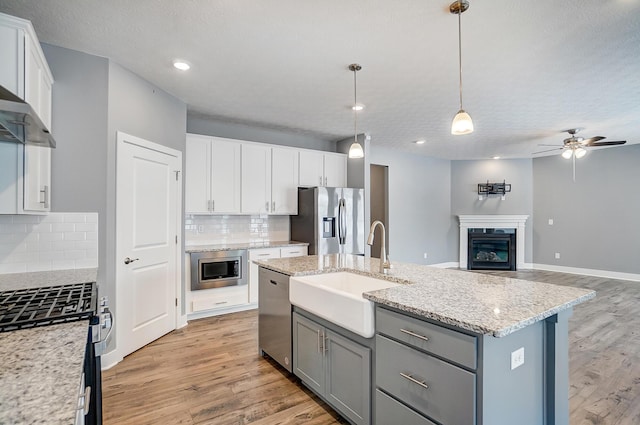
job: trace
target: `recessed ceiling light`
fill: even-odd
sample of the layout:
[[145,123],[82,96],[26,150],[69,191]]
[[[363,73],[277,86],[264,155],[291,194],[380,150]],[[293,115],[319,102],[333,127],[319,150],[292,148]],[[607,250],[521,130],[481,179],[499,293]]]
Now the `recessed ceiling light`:
[[173,65],[176,69],[183,71],[189,70],[191,66],[190,65],[190,64],[182,60],[174,60]]
[[353,106],[352,105],[352,110],[356,111],[360,111],[364,109],[364,105],[362,104],[357,104]]
[[502,157],[498,156],[494,156],[493,159],[496,160],[500,159]]
[[425,144],[426,141],[422,139],[420,140],[418,140],[414,142],[415,144],[420,145]]

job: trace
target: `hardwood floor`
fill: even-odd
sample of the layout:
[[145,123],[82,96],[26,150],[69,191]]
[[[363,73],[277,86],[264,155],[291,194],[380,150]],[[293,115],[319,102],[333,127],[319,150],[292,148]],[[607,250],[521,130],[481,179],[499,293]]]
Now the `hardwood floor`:
[[[255,310],[193,321],[185,328],[171,333],[128,356],[119,364],[103,373],[104,424],[155,424],[282,425],[305,424],[314,425],[347,424],[319,399],[271,361],[260,357],[257,352],[257,314]],[[598,291],[596,299],[576,307],[570,321],[570,425],[635,425],[640,423],[640,313],[640,283],[543,271],[525,271],[513,272],[482,272],[522,279],[589,288]]]

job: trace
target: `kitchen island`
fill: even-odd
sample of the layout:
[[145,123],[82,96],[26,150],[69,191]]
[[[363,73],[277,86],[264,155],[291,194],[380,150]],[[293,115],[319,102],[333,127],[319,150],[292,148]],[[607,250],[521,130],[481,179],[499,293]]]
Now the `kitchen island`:
[[[75,423],[89,324],[86,320],[0,333],[0,424],[30,424],[34,423],[71,424]],[[42,272],[0,274],[0,291],[62,285],[96,281],[97,269],[79,269]]]
[[257,262],[261,267],[290,276],[302,276],[343,271],[389,280],[402,285],[366,293],[362,296],[376,304],[376,331],[372,369],[372,416],[382,425],[385,418],[403,418],[409,423],[471,424],[476,425],[529,424],[568,424],[568,319],[574,306],[595,297],[595,292],[590,290],[411,264],[396,263],[386,276],[378,272],[379,260],[339,254],[291,259],[276,259]]

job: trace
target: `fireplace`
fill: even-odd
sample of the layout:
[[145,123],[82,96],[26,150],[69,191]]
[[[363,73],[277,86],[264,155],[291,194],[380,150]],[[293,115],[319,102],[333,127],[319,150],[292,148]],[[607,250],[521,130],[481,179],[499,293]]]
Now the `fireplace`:
[[516,229],[474,228],[468,230],[468,257],[467,269],[472,270],[516,270]]

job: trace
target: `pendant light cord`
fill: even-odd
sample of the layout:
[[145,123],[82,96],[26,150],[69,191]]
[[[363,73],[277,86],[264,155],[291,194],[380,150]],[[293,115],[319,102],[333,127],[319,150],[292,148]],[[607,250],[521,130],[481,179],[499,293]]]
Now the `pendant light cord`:
[[354,69],[354,104],[353,108],[354,114],[354,143],[357,143],[357,90],[357,82],[356,77],[357,69]]
[[461,36],[461,23],[462,5],[460,0],[458,0],[458,7],[459,29],[459,84],[459,90],[460,106],[460,110],[463,110],[462,91],[462,69]]

